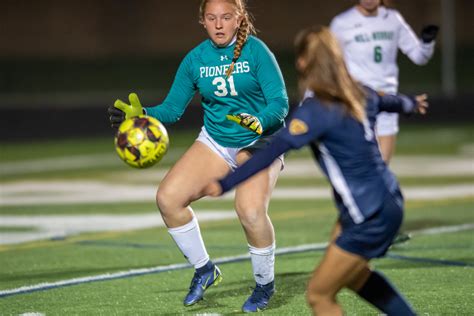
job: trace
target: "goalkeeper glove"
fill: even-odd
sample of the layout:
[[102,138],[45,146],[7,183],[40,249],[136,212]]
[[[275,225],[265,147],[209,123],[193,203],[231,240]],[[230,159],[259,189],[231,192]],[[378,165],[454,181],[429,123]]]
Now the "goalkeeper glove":
[[433,41],[436,37],[439,30],[439,27],[436,25],[428,25],[424,27],[423,26],[421,33],[421,37],[423,42],[425,43],[429,43]]
[[226,115],[226,118],[231,121],[233,121],[245,128],[258,134],[261,135],[263,131],[262,125],[257,117],[246,113],[239,113],[241,114],[233,115]]
[[115,101],[114,105],[108,108],[109,118],[112,128],[118,128],[123,121],[132,117],[135,117],[144,114],[143,107],[142,107],[138,97],[136,93],[129,93],[129,99],[130,105],[118,99]]

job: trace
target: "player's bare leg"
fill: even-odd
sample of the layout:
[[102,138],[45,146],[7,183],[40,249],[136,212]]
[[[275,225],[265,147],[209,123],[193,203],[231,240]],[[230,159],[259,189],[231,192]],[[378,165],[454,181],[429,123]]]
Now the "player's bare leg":
[[[271,166],[252,177],[237,187],[235,197],[235,204],[236,210],[246,235],[248,243],[255,247],[262,248],[270,246],[274,243],[274,232],[272,224],[267,213],[272,191],[275,185],[281,169],[282,163],[278,158]],[[252,156],[246,151],[241,151],[237,156],[237,161],[240,166],[242,164]]]
[[158,206],[164,221],[169,228],[181,226],[191,221],[193,214],[189,206],[191,202],[201,198],[203,187],[212,180],[225,176],[230,170],[228,164],[208,147],[197,140],[175,164],[166,175],[160,184],[156,197]]
[[[267,213],[272,191],[275,185],[283,163],[278,158],[270,167],[262,171],[237,187],[235,197],[235,207],[245,233],[249,246],[254,276],[256,281],[256,287],[252,294],[244,304],[242,308],[244,312],[255,312],[266,308],[269,300],[274,292],[274,263],[275,239],[273,226]],[[237,161],[239,165],[243,163],[250,158],[250,154],[246,151],[241,151],[237,156]]]
[[334,225],[330,235],[330,243],[335,241],[340,234],[341,234],[342,228],[339,218]]
[[346,287],[350,289],[370,303],[381,311],[386,315],[415,315],[415,311],[405,299],[383,274],[379,272],[371,270],[368,263],[360,272]]
[[192,279],[189,291],[183,302],[186,307],[194,304],[202,299],[207,288],[218,284],[222,278],[219,268],[213,264],[209,257],[202,238],[198,222],[189,204],[202,196],[203,187],[210,181],[224,176],[230,169],[227,163],[222,158],[201,142],[196,141],[170,170],[161,183],[156,196],[157,204],[170,234],[183,254],[196,270]]
[[379,148],[383,159],[388,166],[395,152],[397,135],[395,133],[394,135],[390,135],[378,136],[377,139],[379,144]]
[[342,288],[346,287],[352,290],[381,311],[389,315],[415,315],[414,311],[409,304],[392,284],[379,272],[370,270],[368,260],[358,255],[346,251],[339,247],[335,243],[331,243],[318,267],[314,271],[313,275],[308,284],[307,299],[315,315],[343,315],[343,311],[336,299],[336,295]]
[[[397,134],[392,135],[378,136],[377,139],[379,144],[379,148],[383,159],[388,166],[395,152]],[[410,235],[404,232],[399,232],[393,240],[392,245],[403,243],[411,239]]]
[[367,266],[367,259],[348,252],[340,248],[332,242],[328,247],[326,252],[321,262],[314,272],[308,284],[307,296],[307,300],[312,309],[313,314],[320,316],[332,316],[343,315],[343,311],[336,300],[337,293],[344,287],[351,283],[360,276]]

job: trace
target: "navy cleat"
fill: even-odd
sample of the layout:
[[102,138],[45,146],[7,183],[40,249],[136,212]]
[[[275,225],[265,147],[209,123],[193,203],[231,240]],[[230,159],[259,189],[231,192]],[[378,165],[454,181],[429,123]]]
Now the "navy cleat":
[[411,240],[411,235],[407,233],[399,232],[392,241],[391,246],[398,245],[406,242],[410,240]]
[[[190,306],[194,304],[203,299],[204,293],[209,287],[213,285],[217,285],[221,282],[222,278],[221,272],[218,267],[211,262],[211,263],[200,269],[196,270],[190,285],[189,291],[184,300],[184,306]],[[206,269],[204,272],[198,271],[204,268]],[[208,265],[211,267],[209,269]]]
[[272,282],[266,285],[261,285],[257,283],[255,288],[253,292],[250,296],[246,301],[242,307],[242,311],[247,313],[250,312],[256,312],[261,311],[267,308],[268,303],[275,291],[274,282],[273,280]]

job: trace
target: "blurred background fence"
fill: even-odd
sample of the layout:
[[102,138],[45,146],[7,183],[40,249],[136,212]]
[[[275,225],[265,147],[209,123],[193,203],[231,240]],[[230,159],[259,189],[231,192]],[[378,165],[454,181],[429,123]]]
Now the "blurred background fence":
[[[160,104],[169,89],[180,61],[189,50],[206,38],[206,33],[198,22],[199,0],[174,1],[170,0],[67,0],[1,0],[0,8],[0,140],[34,140],[42,138],[59,138],[75,136],[97,136],[111,134],[105,109],[117,98],[126,98],[130,91],[138,92],[144,105]],[[474,45],[473,24],[474,0],[395,0],[390,3],[397,8],[417,33],[426,24],[439,24],[442,30],[437,42],[435,55],[428,65],[421,67],[412,64],[403,54],[399,54],[401,92],[408,93],[429,92],[431,101],[431,111],[428,117],[414,120],[421,123],[458,122],[472,122],[474,89]],[[323,1],[313,0],[249,0],[248,5],[255,18],[258,34],[275,53],[284,74],[292,106],[297,103],[296,76],[293,65],[293,39],[298,30],[313,24],[328,24],[333,17],[356,2],[348,0]],[[202,123],[198,95],[192,102],[177,128],[196,127]]]

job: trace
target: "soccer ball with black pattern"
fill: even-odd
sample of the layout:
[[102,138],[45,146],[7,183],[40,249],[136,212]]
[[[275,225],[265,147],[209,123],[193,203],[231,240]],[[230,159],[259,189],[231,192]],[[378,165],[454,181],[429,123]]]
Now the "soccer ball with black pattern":
[[156,119],[152,117],[141,115],[141,116],[130,118],[121,123],[115,137],[115,147],[118,154],[121,159],[130,166],[137,168],[148,168],[160,161],[166,153],[169,145],[169,140],[167,132],[164,126]]

